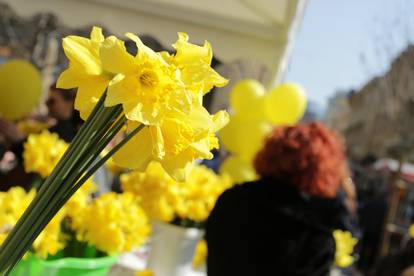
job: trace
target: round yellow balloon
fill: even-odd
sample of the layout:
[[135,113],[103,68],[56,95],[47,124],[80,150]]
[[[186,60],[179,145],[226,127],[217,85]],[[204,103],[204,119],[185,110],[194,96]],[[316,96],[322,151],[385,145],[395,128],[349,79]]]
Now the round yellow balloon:
[[226,149],[231,152],[237,154],[244,160],[250,162],[254,157],[257,152],[261,147],[264,139],[267,134],[271,129],[271,125],[264,121],[257,121],[252,119],[248,120],[237,115],[230,116],[230,123],[224,127],[219,133],[219,137],[221,142]]
[[243,118],[250,119],[264,119],[265,117],[264,107],[265,95],[265,89],[261,83],[255,80],[251,79],[246,79],[238,82],[234,85],[231,91],[230,98],[230,103],[231,107],[235,114]]
[[297,123],[302,117],[305,112],[307,104],[307,98],[303,88],[299,85],[294,83],[284,83],[269,92],[266,97],[265,108],[266,114],[269,121],[275,124],[284,125],[291,125]]
[[6,118],[12,120],[17,119],[31,112],[36,107],[40,100],[42,84],[40,72],[31,64],[24,60],[12,60],[0,66],[0,117]]
[[256,173],[251,163],[245,161],[235,156],[230,156],[224,160],[220,167],[220,173],[229,175],[235,183],[240,183],[254,180],[258,178]]

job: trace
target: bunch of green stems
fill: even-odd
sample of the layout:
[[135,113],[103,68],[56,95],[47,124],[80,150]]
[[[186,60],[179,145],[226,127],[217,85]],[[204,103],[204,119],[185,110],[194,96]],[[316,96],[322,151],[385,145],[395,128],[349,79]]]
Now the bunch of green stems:
[[51,174],[42,185],[34,199],[25,211],[0,248],[0,275],[8,275],[26,252],[29,250],[32,244],[41,232],[56,214],[77,190],[117,151],[129,140],[146,126],[142,124],[124,136],[122,140],[115,146],[104,156],[100,158],[101,152],[121,130],[126,122],[126,118],[123,114],[121,106],[105,107],[104,104],[106,93],[104,93],[96,105],[92,112],[79,131],[63,156],[56,166]]

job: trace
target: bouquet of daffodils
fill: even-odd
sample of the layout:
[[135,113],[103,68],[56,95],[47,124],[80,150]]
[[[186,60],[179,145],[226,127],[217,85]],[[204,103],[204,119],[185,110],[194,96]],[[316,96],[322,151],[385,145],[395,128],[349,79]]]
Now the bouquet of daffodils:
[[[136,44],[139,52],[134,56],[127,52],[123,41],[114,36],[104,37],[100,28],[93,27],[90,38],[70,36],[63,39],[63,48],[69,60],[69,67],[59,77],[57,85],[63,88],[78,88],[75,104],[85,122],[73,141],[68,147],[4,241],[0,249],[0,275],[9,273],[59,211],[104,162],[113,156],[114,162],[121,166],[144,172],[150,162],[157,161],[173,179],[184,180],[190,171],[195,160],[213,158],[211,150],[218,147],[218,141],[214,134],[228,122],[228,114],[222,110],[212,116],[202,105],[202,97],[215,86],[223,86],[228,82],[211,68],[212,52],[210,44],[206,42],[201,46],[189,43],[186,33],[178,33],[178,39],[173,45],[175,51],[173,55],[163,52],[156,52],[144,45],[136,35],[127,32],[126,36]],[[110,151],[100,158],[100,154],[119,132],[126,128],[124,136]],[[79,237],[87,239],[90,235],[88,229],[80,229]],[[104,202],[96,205],[105,206]]]
[[[142,245],[151,232],[148,218],[131,193],[118,194],[110,193],[92,197],[92,193],[96,192],[96,187],[94,181],[88,179],[83,185],[66,203],[35,240],[30,249],[31,253],[42,259],[68,257],[86,257],[90,258],[107,255],[111,255],[129,251]],[[25,171],[38,174],[43,180],[48,177],[68,146],[58,135],[44,130],[38,134],[31,134],[25,144],[23,154]],[[27,192],[22,187],[15,187],[6,192],[0,193],[0,230],[0,242],[2,242],[21,216],[23,212],[34,198],[37,190],[33,189]]]

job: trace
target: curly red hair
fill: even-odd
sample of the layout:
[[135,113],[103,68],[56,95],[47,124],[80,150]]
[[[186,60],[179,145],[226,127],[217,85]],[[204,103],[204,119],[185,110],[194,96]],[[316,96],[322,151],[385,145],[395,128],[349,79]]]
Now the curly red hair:
[[321,123],[313,122],[315,123],[301,124],[290,127],[281,127],[275,128],[267,138],[263,147],[257,154],[254,161],[254,165],[256,170],[259,175],[285,179],[300,190],[312,195],[331,198],[335,196],[343,178],[345,173],[346,167],[343,144],[341,140],[336,134]]

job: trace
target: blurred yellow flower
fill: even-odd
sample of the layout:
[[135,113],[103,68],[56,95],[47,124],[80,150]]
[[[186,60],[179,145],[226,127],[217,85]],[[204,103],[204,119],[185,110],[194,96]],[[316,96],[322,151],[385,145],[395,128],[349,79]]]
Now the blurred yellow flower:
[[412,224],[409,228],[409,234],[411,238],[414,238],[414,224]]
[[348,231],[336,230],[333,232],[333,236],[335,241],[336,248],[335,259],[335,264],[339,267],[347,267],[351,265],[353,263],[354,259],[352,255],[354,247],[357,243],[358,241],[357,239],[352,237],[352,234]]
[[77,229],[83,222],[84,224],[83,212],[90,202],[92,200],[91,195],[92,193],[96,192],[97,188],[95,184],[90,177],[80,188],[67,202],[64,207],[67,215],[70,219],[70,225],[72,229]]
[[[27,193],[22,187],[14,187],[6,192],[0,192],[0,243],[2,243],[30,203],[33,199],[36,193],[34,189]],[[65,210],[63,208],[51,221],[33,243],[32,247],[36,255],[42,258],[46,258],[50,254],[55,254],[64,247],[65,243],[64,235],[62,235],[61,228],[61,222],[65,214]]]
[[148,216],[152,219],[155,219],[168,222],[174,218],[175,212],[175,206],[178,199],[176,183],[164,170],[160,164],[156,162],[150,162],[145,173],[136,171],[128,173],[122,174],[120,178],[121,184],[124,191],[129,192],[135,195],[140,205]]
[[221,193],[225,190],[232,186],[231,178],[226,175],[221,176],[216,174],[212,170],[200,165],[201,166],[195,166],[191,171],[186,181],[180,184],[179,188],[180,190],[178,203],[176,207],[176,211],[179,217],[184,219],[188,219],[199,222],[205,221],[209,215]]
[[77,225],[76,230],[80,239],[96,246],[96,248],[111,255],[116,253],[129,251],[142,245],[145,241],[151,231],[148,219],[143,211],[138,205],[132,194],[128,193],[118,194],[112,192],[102,195],[96,199],[84,209],[82,213],[83,223]]
[[33,199],[35,195],[35,191],[33,190],[28,193],[21,187],[13,187],[6,192],[0,192],[0,244],[2,244],[24,211]]
[[137,276],[154,276],[154,274],[151,270],[147,269],[141,271],[139,271],[134,274]]
[[69,68],[62,72],[57,82],[57,87],[68,89],[78,87],[78,91],[75,101],[75,107],[80,113],[82,119],[86,119],[89,115],[102,94],[105,90],[112,76],[106,72],[103,71],[100,56],[100,47],[105,38],[102,33],[102,29],[94,26],[91,32],[90,39],[77,36],[69,36],[64,38],[62,43],[64,51],[69,61]]
[[13,187],[6,192],[0,192],[0,233],[8,233],[23,213],[24,211],[33,199],[36,193],[34,190],[27,192],[21,187]]
[[23,133],[27,135],[38,133],[45,129],[49,128],[52,125],[48,122],[42,122],[30,119],[26,119],[26,120],[19,121],[17,124],[17,128]]
[[208,250],[207,252],[207,244],[205,240],[203,239],[201,240],[199,240],[196,246],[193,258],[192,263],[193,268],[197,269],[198,268],[206,262]]
[[24,146],[24,150],[23,155],[25,171],[28,172],[35,172],[39,174],[44,178],[48,177],[66,150],[68,146],[63,140],[59,139],[58,135],[45,130],[38,134],[33,134],[29,136]]
[[225,175],[220,176],[204,166],[195,166],[191,169],[188,177],[185,182],[178,182],[173,180],[165,171],[160,164],[156,162],[151,162],[145,173],[136,171],[121,175],[121,184],[124,191],[133,193],[136,197],[139,203],[150,218],[156,219],[168,222],[172,220],[177,216],[183,219],[188,219],[199,222],[206,220],[220,194],[232,185],[231,178]]
[[50,253],[50,255],[55,255],[57,252],[65,247],[65,237],[62,233],[61,228],[61,223],[65,215],[65,210],[61,209],[53,218],[36,239],[32,246],[34,250],[36,255],[41,258],[46,259]]

